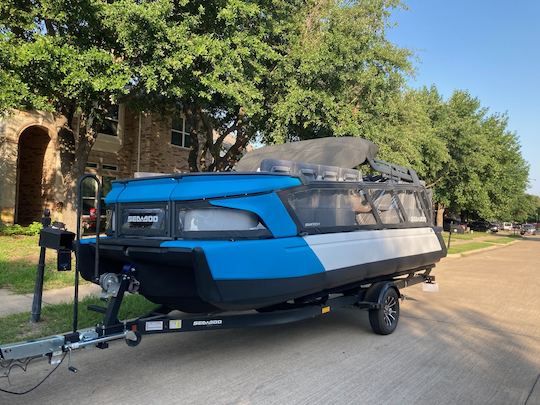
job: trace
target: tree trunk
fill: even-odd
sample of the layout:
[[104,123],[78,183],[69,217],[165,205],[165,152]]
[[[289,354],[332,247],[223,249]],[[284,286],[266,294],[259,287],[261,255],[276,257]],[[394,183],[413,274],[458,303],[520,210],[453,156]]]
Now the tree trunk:
[[94,144],[97,135],[93,127],[93,118],[89,117],[84,128],[80,128],[87,130],[80,134],[74,150],[72,148],[72,153],[66,153],[63,159],[62,172],[64,183],[64,192],[65,192],[63,220],[67,228],[76,233],[77,191],[77,184],[80,177],[84,175],[90,152]]
[[443,227],[444,215],[445,208],[443,204],[439,203],[437,205],[436,225],[437,226],[439,227]]

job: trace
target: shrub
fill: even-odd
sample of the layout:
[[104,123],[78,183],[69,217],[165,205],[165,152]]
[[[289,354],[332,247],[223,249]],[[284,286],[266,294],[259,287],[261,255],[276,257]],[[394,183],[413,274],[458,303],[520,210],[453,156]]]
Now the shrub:
[[38,235],[43,225],[39,222],[33,222],[33,223],[25,227],[17,224],[13,225],[0,225],[0,234],[9,236],[16,235],[27,235],[29,236]]

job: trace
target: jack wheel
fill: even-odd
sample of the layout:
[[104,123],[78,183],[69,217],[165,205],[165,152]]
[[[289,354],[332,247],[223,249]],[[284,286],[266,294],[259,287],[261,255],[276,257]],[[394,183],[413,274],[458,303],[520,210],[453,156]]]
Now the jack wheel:
[[134,331],[129,331],[131,332],[128,332],[125,339],[126,339],[126,344],[131,347],[134,347],[139,345],[142,339],[142,335],[138,332]]

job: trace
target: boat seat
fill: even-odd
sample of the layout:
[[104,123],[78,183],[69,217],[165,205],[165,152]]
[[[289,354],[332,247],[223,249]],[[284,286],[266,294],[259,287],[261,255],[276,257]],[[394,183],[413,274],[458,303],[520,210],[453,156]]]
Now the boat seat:
[[300,170],[301,174],[308,180],[310,180],[312,181],[316,179],[316,174],[314,170],[312,169],[306,168],[304,168]]
[[259,171],[264,172],[268,172],[290,174],[297,175],[303,178],[306,182],[317,181],[335,181],[358,182],[362,182],[362,175],[359,170],[322,165],[311,163],[298,162],[275,159],[263,159],[260,164]]
[[326,181],[337,181],[338,179],[338,173],[334,171],[324,171],[323,176],[322,174],[322,179]]
[[291,172],[291,168],[287,166],[273,166],[270,171],[272,172],[281,173],[289,173]]

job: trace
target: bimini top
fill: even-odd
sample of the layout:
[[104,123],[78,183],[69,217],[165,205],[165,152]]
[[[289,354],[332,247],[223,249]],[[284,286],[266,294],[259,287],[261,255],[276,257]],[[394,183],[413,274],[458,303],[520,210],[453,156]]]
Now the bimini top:
[[368,160],[374,160],[378,150],[378,146],[371,142],[365,139],[357,137],[329,137],[267,146],[249,152],[235,165],[235,170],[243,172],[256,171],[260,168],[261,162],[266,159],[270,159],[302,162],[328,166],[333,166],[345,168],[354,168],[364,163]]

